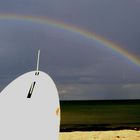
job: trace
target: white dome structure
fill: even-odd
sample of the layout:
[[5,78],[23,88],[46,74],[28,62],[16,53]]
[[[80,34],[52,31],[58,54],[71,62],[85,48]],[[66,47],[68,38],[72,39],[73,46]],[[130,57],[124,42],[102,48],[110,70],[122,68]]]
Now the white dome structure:
[[[19,77],[12,82],[1,92],[0,97],[0,139],[3,140],[58,140],[59,138],[60,116],[60,108],[58,92],[54,83],[50,76],[43,72],[38,70],[39,62],[38,60],[38,62],[36,71],[32,71],[24,74]],[[38,59],[39,60],[39,56]]]

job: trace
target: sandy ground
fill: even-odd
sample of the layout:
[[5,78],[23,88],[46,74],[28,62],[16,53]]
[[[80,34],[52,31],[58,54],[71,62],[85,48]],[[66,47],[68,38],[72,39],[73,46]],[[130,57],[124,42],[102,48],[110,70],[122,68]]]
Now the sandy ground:
[[122,130],[118,131],[97,131],[93,132],[95,131],[91,132],[68,132],[60,133],[60,139],[58,140],[140,140],[140,131],[130,130]]

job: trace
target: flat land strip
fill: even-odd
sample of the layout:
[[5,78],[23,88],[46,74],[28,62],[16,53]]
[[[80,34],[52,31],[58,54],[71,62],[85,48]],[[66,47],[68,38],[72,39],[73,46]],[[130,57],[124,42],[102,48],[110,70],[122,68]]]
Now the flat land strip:
[[120,140],[118,139],[123,140],[140,140],[140,131],[130,130],[120,130],[118,131],[100,131],[84,132],[64,132],[60,133],[60,139],[58,140]]

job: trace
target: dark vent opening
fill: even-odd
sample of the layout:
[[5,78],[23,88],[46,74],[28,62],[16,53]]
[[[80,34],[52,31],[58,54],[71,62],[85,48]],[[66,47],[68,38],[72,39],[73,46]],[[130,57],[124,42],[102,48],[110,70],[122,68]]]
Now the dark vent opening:
[[27,97],[27,98],[31,98],[33,92],[36,82],[33,82],[30,87]]

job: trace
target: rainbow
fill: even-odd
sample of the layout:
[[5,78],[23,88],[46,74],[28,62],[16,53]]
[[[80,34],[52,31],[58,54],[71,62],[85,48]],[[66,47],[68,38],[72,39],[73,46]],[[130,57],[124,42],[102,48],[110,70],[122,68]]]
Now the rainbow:
[[95,33],[88,31],[84,29],[82,29],[73,25],[72,25],[58,21],[58,20],[51,19],[47,17],[43,17],[29,16],[20,15],[10,14],[0,14],[0,20],[20,20],[34,22],[40,24],[45,24],[53,26],[57,28],[61,29],[75,33],[81,34],[80,35],[92,40],[96,41],[104,45],[105,47],[110,49],[110,50],[119,54],[125,58],[130,62],[134,64],[139,67],[140,67],[140,57],[137,56],[131,53],[127,50],[102,37],[98,35]]

